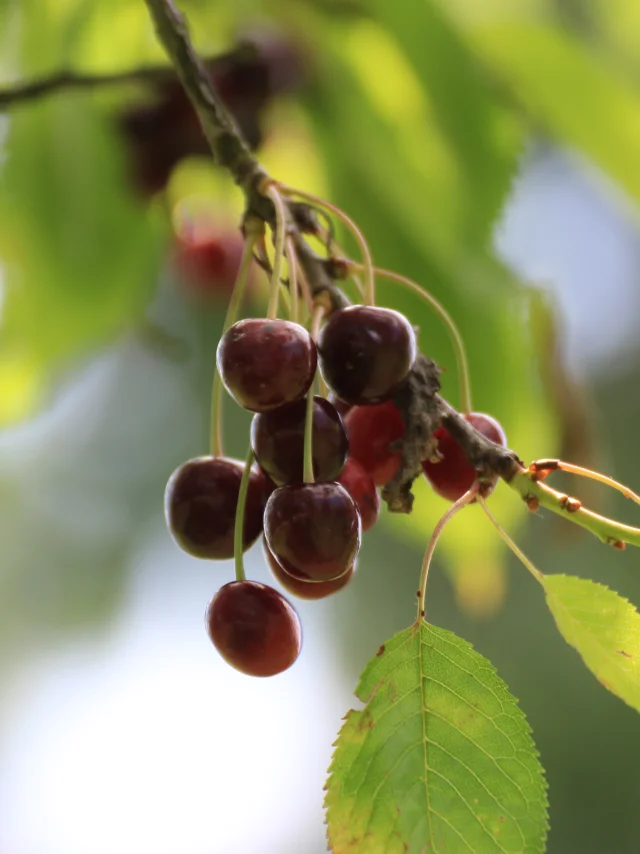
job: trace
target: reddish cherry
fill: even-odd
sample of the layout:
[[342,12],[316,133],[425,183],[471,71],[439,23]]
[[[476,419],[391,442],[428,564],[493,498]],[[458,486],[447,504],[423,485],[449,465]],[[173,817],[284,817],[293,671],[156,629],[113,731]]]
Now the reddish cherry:
[[302,636],[300,621],[292,605],[276,590],[266,585],[251,581],[233,581],[220,588],[211,601],[206,612],[206,624],[210,639],[222,657],[234,668],[248,675],[264,677],[278,674],[289,668],[296,660],[301,650]]
[[353,407],[346,417],[345,422],[350,444],[350,456],[357,460],[367,472],[371,474],[376,485],[383,485],[389,482],[398,469],[401,461],[401,452],[392,449],[392,445],[405,435],[405,425],[401,414],[392,400],[375,406]]
[[[471,487],[476,478],[477,474],[466,458],[460,445],[448,432],[445,428],[441,427],[433,435],[438,441],[437,451],[441,458],[436,462],[429,460],[423,462],[423,470],[434,491],[450,501],[456,501]],[[489,440],[501,446],[506,446],[506,436],[500,424],[491,416],[480,413],[464,414],[465,419],[477,430]],[[489,491],[495,487],[497,477]]]
[[360,515],[363,533],[368,530],[377,522],[380,508],[380,499],[374,482],[371,476],[356,459],[350,457],[337,481],[345,488],[354,501]]
[[311,582],[295,578],[285,571],[268,548],[267,543],[263,542],[265,556],[272,574],[277,582],[289,593],[301,599],[314,600],[324,598],[342,589],[350,582],[355,570],[355,564],[352,565],[349,571],[337,579],[324,582]]
[[309,333],[300,325],[286,320],[257,318],[250,318],[239,321],[230,327],[219,342],[217,353],[217,362],[222,380],[229,393],[242,406],[250,411],[263,412],[304,397],[315,375],[317,358],[316,347]]
[[228,296],[233,289],[237,276],[243,251],[243,240],[240,232],[222,229],[208,223],[201,226],[197,223],[192,227],[183,227],[176,238],[174,253],[174,263],[184,282],[185,288],[196,296],[205,297]]
[[[190,555],[201,558],[218,559],[228,559],[234,556],[234,533],[236,508],[244,463],[233,459],[204,456],[189,460],[174,471],[168,482],[165,493],[165,513],[169,529],[176,543]],[[245,511],[243,544],[245,550],[252,545],[262,531],[265,505],[274,485],[258,467],[251,470]]]
[[335,483],[309,483],[283,486],[275,490],[267,503],[264,516],[265,535],[269,548],[285,571],[296,578],[312,582],[330,581],[338,578],[349,571],[359,551],[361,536],[361,521],[354,501],[342,485]]

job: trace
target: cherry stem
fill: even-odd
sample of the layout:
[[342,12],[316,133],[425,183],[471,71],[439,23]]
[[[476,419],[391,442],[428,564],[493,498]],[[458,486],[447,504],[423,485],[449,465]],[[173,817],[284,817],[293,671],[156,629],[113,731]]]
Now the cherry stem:
[[246,576],[243,562],[244,530],[244,523],[245,509],[252,464],[254,457],[251,447],[247,455],[239,487],[238,500],[236,509],[234,533],[234,556],[236,581],[246,581]]
[[546,476],[554,471],[561,471],[597,481],[618,491],[626,498],[640,504],[640,496],[625,485],[599,472],[557,459],[545,459],[543,460],[537,460],[530,464],[528,471],[532,476],[539,474]]
[[342,210],[329,202],[309,193],[278,183],[279,188],[286,196],[296,196],[329,211],[339,218],[351,232],[359,246],[363,257],[363,269],[366,275],[366,285],[367,303],[375,306],[375,284],[374,269],[371,253],[366,239],[354,221]]
[[[255,245],[264,229],[263,224],[257,220],[251,220],[246,226],[247,232],[240,263],[224,322],[222,335],[232,326],[236,319],[244,294]],[[215,457],[223,455],[222,426],[222,383],[219,371],[216,364],[213,377],[211,397],[210,426],[211,435],[210,440],[211,454]]]
[[[399,283],[411,290],[432,308],[431,309],[440,317],[447,329],[454,349],[458,369],[460,392],[460,407],[462,412],[472,412],[472,404],[469,369],[466,351],[461,333],[451,316],[436,298],[416,282],[404,276],[393,271],[375,267],[374,271],[377,275]],[[349,269],[363,270],[363,265],[348,260]]]
[[295,251],[294,243],[291,237],[287,237],[285,242],[286,244],[286,255],[289,272],[288,279],[289,277],[290,309],[290,318],[295,323],[299,323],[299,291],[297,271],[297,261]]
[[487,516],[505,543],[538,582],[542,582],[543,575],[527,557],[521,550],[487,507],[485,500],[480,496],[478,500]]
[[275,185],[272,183],[266,188],[265,193],[273,202],[276,216],[275,241],[275,250],[270,293],[267,311],[267,318],[272,319],[277,317],[281,272],[285,246],[286,232],[286,212],[282,198]]
[[418,611],[417,620],[418,624],[425,618],[426,608],[426,589],[430,565],[439,538],[446,525],[457,513],[471,502],[478,494],[480,484],[476,481],[468,491],[463,494],[447,511],[440,519],[434,528],[425,553],[422,565],[418,595]]
[[[313,382],[308,392],[305,416],[304,439],[303,464],[303,479],[305,483],[314,483],[313,460],[313,425],[314,403],[314,393]],[[324,305],[319,304],[315,306],[312,316],[311,329],[311,336],[315,343],[317,339],[320,325],[323,316],[326,310]]]

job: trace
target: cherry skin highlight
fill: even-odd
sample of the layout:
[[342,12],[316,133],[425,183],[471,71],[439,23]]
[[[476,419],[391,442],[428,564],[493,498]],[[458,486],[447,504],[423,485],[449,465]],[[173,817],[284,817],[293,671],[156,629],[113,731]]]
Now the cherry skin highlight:
[[211,600],[206,613],[206,624],[209,637],[219,653],[232,667],[248,675],[263,677],[272,676],[287,670],[297,659],[302,646],[302,632],[299,619],[292,605],[276,590],[266,585],[251,581],[233,581],[221,587]]
[[[471,487],[476,479],[477,474],[466,458],[460,445],[443,426],[433,433],[438,442],[437,451],[441,457],[439,461],[425,460],[422,464],[424,473],[435,492],[447,500],[456,501]],[[486,438],[502,447],[506,447],[506,436],[500,424],[491,416],[480,413],[464,414],[465,419]],[[486,494],[490,494],[497,482],[497,477]]]
[[392,397],[398,386],[408,375],[416,356],[416,344],[414,331],[408,320],[402,314],[387,308],[357,305],[338,310],[331,315],[321,330],[318,341],[319,366],[326,383],[334,394],[348,405],[369,405],[382,402]]
[[305,600],[316,600],[324,598],[333,594],[344,588],[351,580],[355,571],[355,564],[341,577],[332,581],[322,582],[312,582],[301,580],[292,576],[283,569],[267,546],[265,541],[263,547],[266,560],[274,579],[290,594]]
[[359,551],[361,539],[361,522],[355,503],[344,487],[335,482],[296,484],[280,487],[272,493],[265,509],[264,526],[267,545],[285,571],[296,578],[310,582],[323,582],[335,580],[349,571]]
[[[213,559],[228,559],[234,556],[234,534],[236,509],[244,463],[235,459],[204,456],[189,460],[175,470],[168,481],[165,493],[165,514],[169,530],[177,544],[186,552],[194,557]],[[264,508],[274,485],[262,471],[256,467],[251,470],[248,488],[243,530],[243,550],[248,549],[262,532]]]
[[229,328],[220,341],[217,350],[217,363],[223,383],[231,396],[243,407],[251,411],[262,412],[281,406],[303,397],[309,389],[315,373],[317,358],[316,347],[309,333],[300,325],[286,320],[259,318],[250,318],[239,321]]
[[[304,436],[307,404],[307,400],[303,399],[267,412],[255,414],[251,426],[251,443],[256,459],[272,480],[279,485],[287,483],[301,483],[303,478]],[[315,396],[313,407],[312,449],[314,480],[319,481],[334,481],[344,468],[349,446],[347,435],[340,416],[331,404],[322,397]]]
[[337,480],[347,491],[354,501],[361,518],[362,532],[371,529],[377,521],[380,509],[380,499],[373,478],[354,457],[349,457],[341,474]]
[[361,406],[353,407],[346,417],[345,422],[350,444],[350,457],[355,458],[372,477],[376,485],[381,486],[389,482],[398,470],[401,462],[401,452],[392,449],[392,445],[405,435],[405,426],[401,413],[392,401],[372,406]]

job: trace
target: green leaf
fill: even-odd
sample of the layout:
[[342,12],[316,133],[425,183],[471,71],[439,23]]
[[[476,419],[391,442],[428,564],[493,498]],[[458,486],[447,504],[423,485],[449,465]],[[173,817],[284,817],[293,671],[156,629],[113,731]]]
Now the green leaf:
[[640,96],[623,76],[566,33],[539,25],[510,24],[473,29],[469,32],[472,42],[479,54],[506,89],[508,98],[524,109],[530,118],[541,124],[550,135],[562,143],[577,148],[623,186],[636,200],[640,200],[640,172],[637,167],[638,153],[640,149]]
[[546,594],[547,602],[561,633],[567,642],[577,650],[587,667],[591,670],[602,685],[640,712],[640,616],[632,604],[615,592],[605,586],[587,579],[563,575],[548,575],[540,579]]
[[378,651],[363,672],[356,694],[366,705],[362,711],[349,711],[336,743],[325,800],[330,850],[335,854],[441,854],[448,852],[480,854],[519,852],[529,854],[543,851],[547,830],[546,784],[525,717],[490,663],[454,634],[423,622],[402,631]]

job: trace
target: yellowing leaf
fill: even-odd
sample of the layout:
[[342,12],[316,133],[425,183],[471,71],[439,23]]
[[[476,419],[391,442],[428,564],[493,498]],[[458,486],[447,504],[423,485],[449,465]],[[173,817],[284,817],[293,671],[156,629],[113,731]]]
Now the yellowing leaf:
[[548,605],[565,640],[578,651],[584,662],[605,688],[618,696],[635,709],[640,711],[640,616],[632,604],[615,592],[600,584],[587,579],[563,575],[542,576],[541,582],[545,590]]

